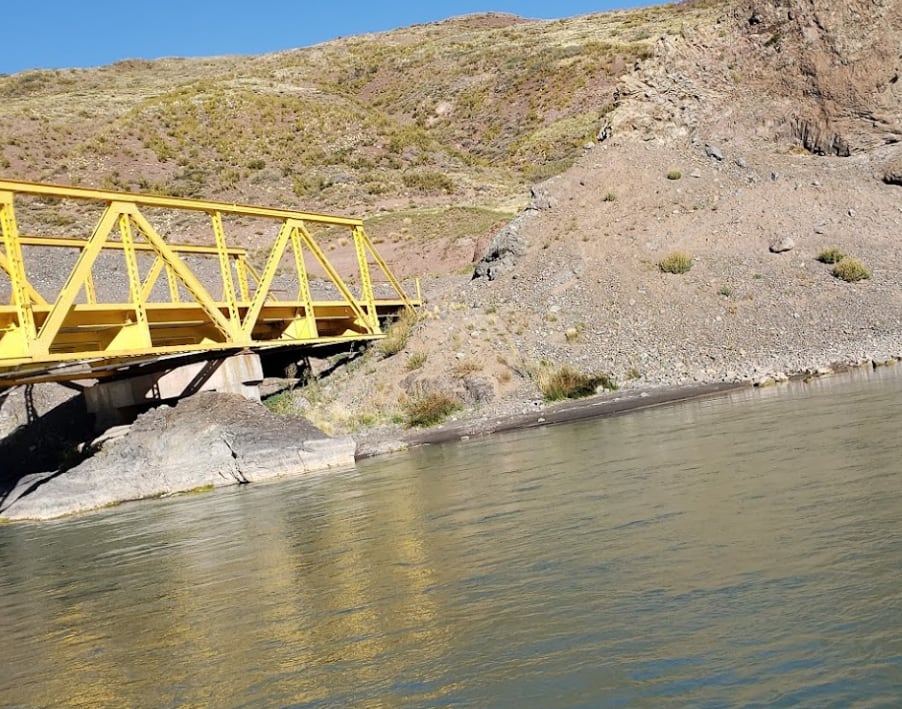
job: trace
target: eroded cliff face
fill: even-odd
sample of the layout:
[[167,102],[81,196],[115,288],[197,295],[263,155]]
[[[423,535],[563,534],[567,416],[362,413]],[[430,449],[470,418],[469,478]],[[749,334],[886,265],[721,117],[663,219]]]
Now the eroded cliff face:
[[902,3],[898,0],[742,0],[734,5],[733,13],[738,31],[749,48],[744,71],[750,74],[750,83],[765,96],[770,96],[780,107],[777,123],[805,148],[816,153],[843,156],[902,141],[902,86],[899,81],[902,65]]

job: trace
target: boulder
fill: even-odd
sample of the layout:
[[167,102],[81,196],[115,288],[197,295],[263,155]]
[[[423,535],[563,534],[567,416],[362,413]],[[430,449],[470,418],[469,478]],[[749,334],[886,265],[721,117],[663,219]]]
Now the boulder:
[[883,177],[883,181],[887,184],[899,186],[902,186],[902,158],[898,158],[887,165]]
[[723,155],[721,150],[716,146],[709,144],[705,144],[705,151],[706,155],[714,160],[719,161],[723,161]]
[[795,242],[790,236],[784,236],[772,242],[769,248],[770,252],[775,253],[781,253],[789,251],[795,248]]
[[202,488],[248,483],[354,464],[355,444],[351,437],[331,438],[304,419],[278,417],[261,404],[236,395],[205,392],[183,400],[174,407],[162,406],[140,416],[125,435],[100,441],[101,448],[85,461],[69,470],[33,474],[22,478],[0,503],[0,517],[8,519],[47,519],[108,506],[123,501],[155,497]]
[[527,253],[527,243],[519,228],[523,214],[497,233],[489,243],[474,270],[473,279],[485,277],[492,281],[499,275],[513,270],[519,258]]

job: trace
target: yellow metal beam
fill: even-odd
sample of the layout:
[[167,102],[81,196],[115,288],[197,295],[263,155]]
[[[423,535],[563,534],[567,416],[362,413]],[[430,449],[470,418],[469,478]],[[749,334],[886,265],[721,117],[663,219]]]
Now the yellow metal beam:
[[229,307],[229,318],[232,329],[237,332],[242,326],[239,318],[234,284],[221,214],[215,211],[211,217],[219,260],[220,272],[223,285],[224,298]]
[[[28,246],[70,248],[83,248],[88,240],[71,237],[57,237],[19,236],[19,242],[23,245]],[[174,252],[181,254],[217,255],[219,250],[215,247],[181,244],[168,244]],[[227,252],[232,258],[247,257],[246,248],[227,248]],[[133,245],[136,251],[153,252],[154,248],[150,244],[137,242]],[[124,246],[121,242],[113,241],[108,241],[104,248],[113,250],[118,249],[123,250]]]
[[38,357],[49,355],[51,343],[57,334],[85,281],[110,232],[114,227],[123,209],[129,207],[120,203],[112,202],[103,213],[93,233],[79,255],[75,265],[58,296],[50,313],[44,322],[32,346],[33,354]]
[[362,325],[369,325],[369,331],[376,334],[380,333],[378,319],[371,321],[351,292],[337,271],[328,260],[325,254],[307,230],[303,222],[297,222],[293,220],[289,220],[288,224],[292,224],[298,231],[306,245],[325,271],[344,299],[354,310]]
[[[11,303],[0,305],[0,386],[27,381],[43,381],[84,378],[86,372],[104,377],[117,368],[184,353],[316,344],[381,338],[380,318],[418,304],[407,296],[365,234],[361,220],[293,211],[0,180],[0,281],[9,278]],[[89,238],[19,235],[14,212],[14,199],[22,195],[99,201],[103,209]],[[211,219],[215,246],[169,244],[141,212],[143,206],[206,212]],[[280,228],[260,274],[250,262],[246,249],[227,246],[224,219],[228,215],[274,219]],[[353,239],[361,292],[357,298],[309,230],[310,223],[347,227]],[[75,263],[52,303],[42,298],[29,279],[27,264],[35,255],[43,258],[48,248],[77,250]],[[99,302],[93,276],[101,252],[123,253],[128,302]],[[309,250],[338,294],[335,299],[313,300],[306,256]],[[272,288],[290,242],[297,288],[289,300]],[[218,259],[221,286],[203,283],[184,257]],[[371,258],[388,279],[398,298],[376,298],[371,271]],[[168,300],[153,291],[165,269],[169,288]]]
[[270,218],[279,220],[298,219],[308,222],[330,225],[351,227],[362,225],[362,220],[307,212],[233,204],[211,201],[140,194],[128,194],[112,191],[24,181],[8,180],[0,180],[0,191],[39,196],[49,196],[57,198],[106,202],[122,201],[126,199],[133,204],[143,207],[156,207],[209,213],[216,212],[252,217]]
[[213,299],[197,278],[186,265],[146,220],[136,207],[132,207],[130,211],[132,220],[160,257],[164,259],[178,279],[195,300],[199,304],[204,308],[213,323],[223,334],[227,340],[231,339],[236,344],[244,344],[237,342],[237,336],[241,337],[237,327],[225,319],[213,304]]
[[31,309],[33,288],[29,288],[24,263],[13,204],[13,193],[0,189],[0,222],[7,266],[4,270],[8,273],[11,283],[12,301],[15,305],[18,318],[17,328],[26,346],[33,342],[36,336],[36,327]]

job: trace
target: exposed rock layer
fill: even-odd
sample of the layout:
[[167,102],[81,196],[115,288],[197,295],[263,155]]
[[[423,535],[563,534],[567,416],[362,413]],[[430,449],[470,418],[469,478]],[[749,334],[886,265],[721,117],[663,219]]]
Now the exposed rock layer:
[[203,393],[184,400],[175,407],[161,407],[140,416],[124,436],[104,443],[94,455],[66,472],[33,474],[22,478],[0,504],[0,516],[9,519],[46,519],[105,506],[126,500],[154,497],[210,486],[214,487],[260,481],[280,476],[307,473],[331,467],[354,465],[355,442],[349,438],[331,438],[303,419],[278,417],[259,404],[234,395]]

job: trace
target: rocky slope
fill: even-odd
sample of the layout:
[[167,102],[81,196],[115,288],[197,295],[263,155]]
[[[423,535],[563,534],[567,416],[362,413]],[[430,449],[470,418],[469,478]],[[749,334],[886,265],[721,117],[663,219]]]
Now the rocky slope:
[[[901,104],[883,65],[853,91],[854,76],[839,69],[852,61],[880,65],[895,34],[895,5],[875,3],[864,27],[881,24],[881,33],[852,42],[857,32],[846,24],[835,38],[828,29],[843,16],[836,3],[780,3],[734,4],[714,23],[656,39],[653,56],[624,73],[615,92],[616,107],[600,125],[599,144],[589,148],[572,169],[542,185],[532,206],[486,250],[489,260],[477,266],[478,279],[435,290],[426,314],[401,354],[343,378],[316,390],[316,416],[338,431],[403,417],[405,407],[428,391],[441,390],[482,412],[524,411],[524,402],[540,398],[536,374],[564,364],[585,372],[609,372],[623,385],[640,386],[762,379],[842,364],[893,362],[902,352],[902,257],[898,236],[902,217],[899,188],[881,180],[899,155],[895,124]],[[831,247],[865,261],[873,277],[855,284],[838,280],[817,257]],[[682,276],[662,273],[657,264],[677,249],[693,258],[692,270]],[[811,24],[824,24],[819,60],[809,67]],[[799,130],[815,108],[821,122]],[[761,37],[766,23],[781,43]]]

